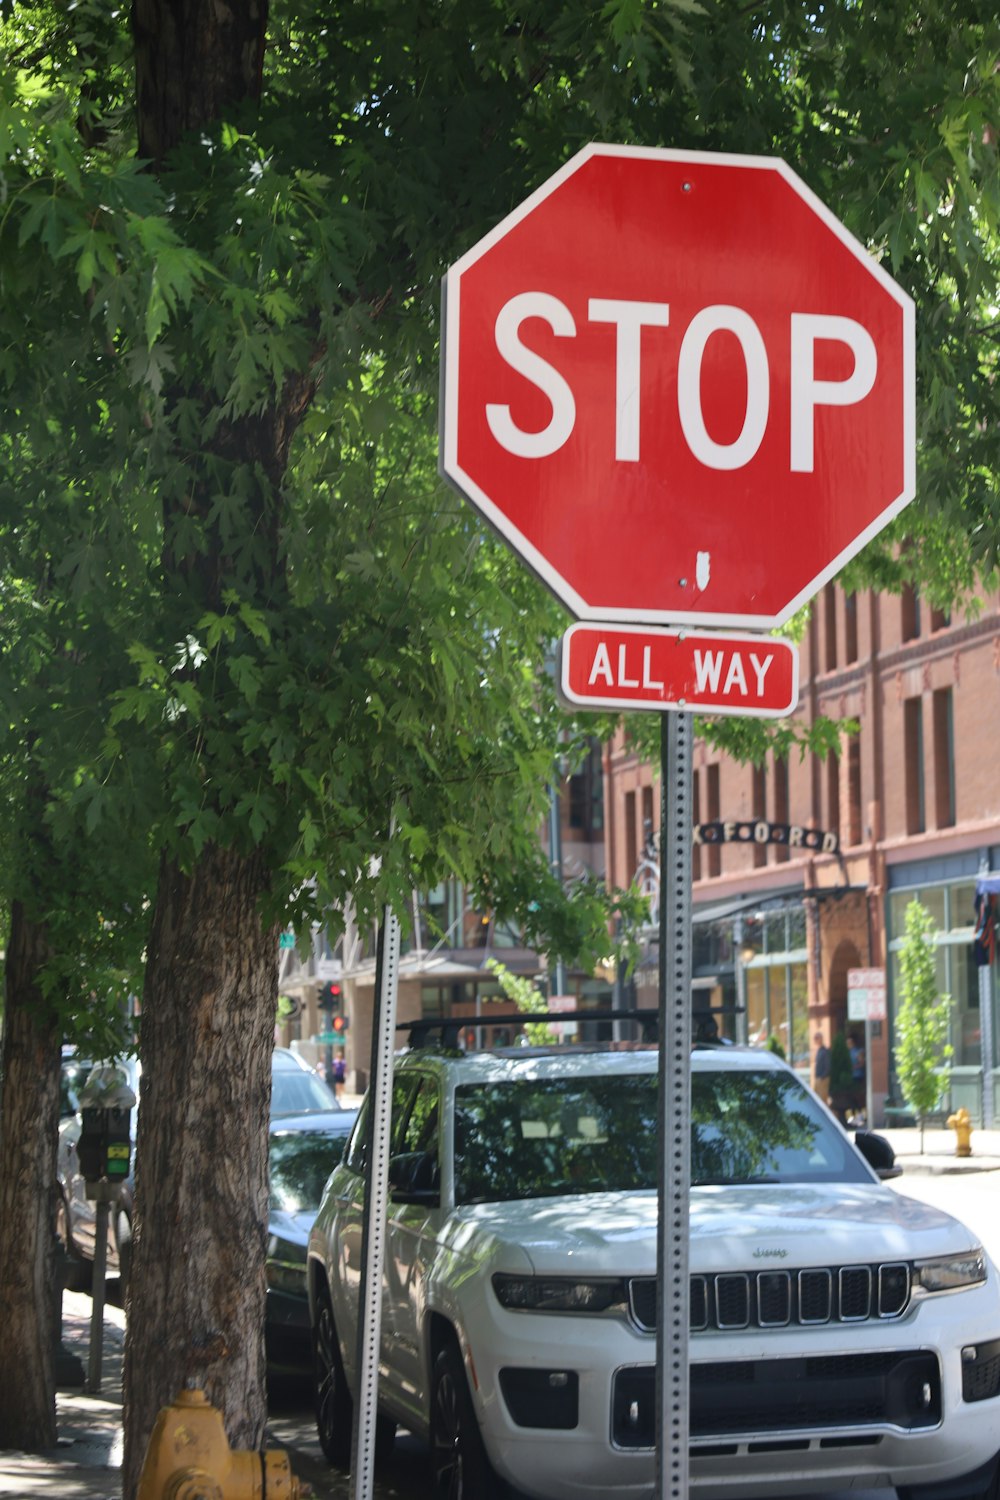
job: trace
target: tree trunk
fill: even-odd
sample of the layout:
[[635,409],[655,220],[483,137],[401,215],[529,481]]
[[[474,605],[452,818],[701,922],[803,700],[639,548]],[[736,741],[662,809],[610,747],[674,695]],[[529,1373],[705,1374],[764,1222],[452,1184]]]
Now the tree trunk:
[[135,50],[138,154],[158,167],[186,132],[217,122],[249,100],[259,99],[269,0],[133,0],[132,23]]
[[0,1234],[0,1319],[9,1378],[0,1383],[0,1447],[36,1451],[56,1445],[56,1423],[53,1355],[59,1316],[54,1234],[57,1197],[56,1179],[61,1031],[58,1021],[41,992],[38,975],[50,954],[45,928],[30,919],[19,901],[14,903],[6,959],[6,998],[2,1067],[3,1089],[0,1119],[0,1221],[8,1230]]
[[136,1219],[125,1353],[125,1450],[123,1496],[133,1500],[155,1414],[187,1385],[201,1386],[223,1415],[230,1443],[236,1448],[259,1448],[266,1414],[263,1337],[268,1199],[267,1136],[277,995],[278,930],[262,926],[258,902],[268,883],[262,859],[209,847],[188,876],[166,861],[161,869],[148,956],[141,1023],[142,1071],[136,1164]]

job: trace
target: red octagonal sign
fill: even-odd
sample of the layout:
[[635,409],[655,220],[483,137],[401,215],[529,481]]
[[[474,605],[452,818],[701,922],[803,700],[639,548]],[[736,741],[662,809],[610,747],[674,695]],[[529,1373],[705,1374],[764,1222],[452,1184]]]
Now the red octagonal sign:
[[441,468],[579,618],[753,626],[779,625],[896,514],[914,494],[914,321],[912,301],[786,164],[776,159],[593,145],[582,151],[448,270],[446,280]]

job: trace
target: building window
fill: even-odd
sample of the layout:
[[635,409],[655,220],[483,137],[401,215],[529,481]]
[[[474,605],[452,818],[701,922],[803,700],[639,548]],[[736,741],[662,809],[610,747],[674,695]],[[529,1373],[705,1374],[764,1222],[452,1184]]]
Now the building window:
[[[766,821],[766,768],[762,766],[752,766],[751,817],[756,821]],[[752,862],[755,868],[763,866],[767,863],[767,846],[761,843],[753,842]]]
[[846,736],[847,783],[848,801],[843,830],[845,843],[850,846],[860,845],[862,838],[862,793],[860,733]]
[[655,831],[653,804],[653,789],[651,785],[642,789],[642,846],[644,854],[652,849]]
[[[982,1052],[979,976],[972,945],[974,913],[975,882],[959,881],[946,885],[895,890],[891,893],[889,907],[890,970],[894,1013],[900,1004],[900,978],[899,953],[905,938],[905,910],[911,899],[917,898],[930,913],[937,929],[934,939],[938,991],[952,1000],[950,1041],[954,1049],[950,1067],[996,1066],[996,1055],[983,1059]],[[997,1049],[997,1032],[994,1024],[994,1054]]]
[[745,942],[740,956],[743,966],[748,1038],[751,1045],[764,1045],[770,1035],[779,1041],[788,1061],[806,1077],[809,1066],[808,979],[804,910],[800,908],[760,915],[761,920],[745,920]]
[[949,627],[951,623],[951,616],[949,611],[937,609],[932,609],[930,613],[930,628],[932,632],[940,631]]
[[[718,763],[707,767],[707,802],[708,822],[718,821],[720,817],[720,788]],[[721,875],[721,844],[712,844],[707,847],[707,864],[709,877]]]
[[635,791],[625,793],[624,804],[625,838],[625,880],[628,884],[634,879],[638,865],[638,849],[636,803]]
[[917,697],[906,700],[904,704],[904,772],[906,833],[911,834],[923,833],[926,829],[922,698]]
[[603,829],[603,773],[600,746],[594,742],[581,768],[568,778],[569,806],[569,827],[582,833],[586,841],[593,842],[600,839]]
[[933,715],[935,818],[937,828],[953,827],[956,820],[956,799],[954,753],[953,701],[951,688],[934,691],[932,703]]
[[919,638],[921,630],[919,595],[912,584],[906,584],[903,589],[901,599],[901,633],[903,642]]
[[826,830],[840,836],[840,756],[831,752],[826,759],[827,805]]
[[[772,778],[773,794],[773,821],[780,824],[789,822],[789,777],[787,760],[775,754],[773,762]],[[788,862],[790,855],[789,846],[785,845],[774,845],[774,857],[776,863]]]
[[[692,800],[693,822],[696,826],[702,822],[701,807],[701,775],[700,771],[695,770],[692,779]],[[701,879],[702,873],[701,846],[695,845],[692,852],[692,878],[695,882]]]
[[857,596],[854,592],[844,596],[845,636],[845,663],[855,663],[858,659],[858,621]]
[[823,592],[824,650],[824,663],[826,672],[836,670],[838,662],[837,653],[837,633],[836,586],[832,583],[826,585]]

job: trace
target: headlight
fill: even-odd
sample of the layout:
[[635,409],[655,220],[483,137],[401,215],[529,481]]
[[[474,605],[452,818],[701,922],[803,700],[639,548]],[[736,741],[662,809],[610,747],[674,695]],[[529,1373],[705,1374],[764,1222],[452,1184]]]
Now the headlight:
[[585,1313],[624,1312],[627,1306],[626,1284],[620,1280],[577,1280],[569,1278],[520,1277],[497,1273],[493,1277],[493,1288],[502,1306],[509,1309],[551,1312]]
[[982,1248],[977,1248],[960,1255],[916,1262],[913,1269],[913,1285],[926,1293],[937,1293],[966,1288],[985,1282],[986,1278],[986,1262]]
[[272,1235],[265,1269],[267,1286],[277,1291],[286,1292],[306,1297],[306,1255],[305,1248]]

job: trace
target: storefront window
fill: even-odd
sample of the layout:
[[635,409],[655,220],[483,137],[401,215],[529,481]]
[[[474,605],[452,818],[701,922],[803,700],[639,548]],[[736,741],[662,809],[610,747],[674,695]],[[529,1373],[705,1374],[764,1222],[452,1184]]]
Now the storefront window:
[[746,977],[747,1035],[751,1045],[764,1045],[769,1034],[769,1021],[767,1007],[767,992],[765,970],[747,970]]
[[789,985],[792,1022],[793,1052],[790,1059],[795,1067],[801,1071],[808,1072],[810,1061],[810,1047],[808,1005],[808,979],[805,965],[797,964],[788,966],[787,972]]
[[950,949],[950,993],[953,1001],[952,1028],[954,1055],[952,1061],[957,1066],[980,1066],[982,1058],[981,1050],[982,1040],[977,968],[970,943]]
[[950,885],[894,891],[890,898],[890,966],[895,1009],[897,1013],[902,1000],[899,955],[906,933],[906,908],[913,899],[918,899],[931,915],[937,928],[935,936],[935,970],[938,993],[951,998],[950,1041],[954,1051],[949,1064],[954,1067],[981,1067],[983,1062],[978,972],[972,949],[972,926],[974,915],[975,882],[963,881]]

